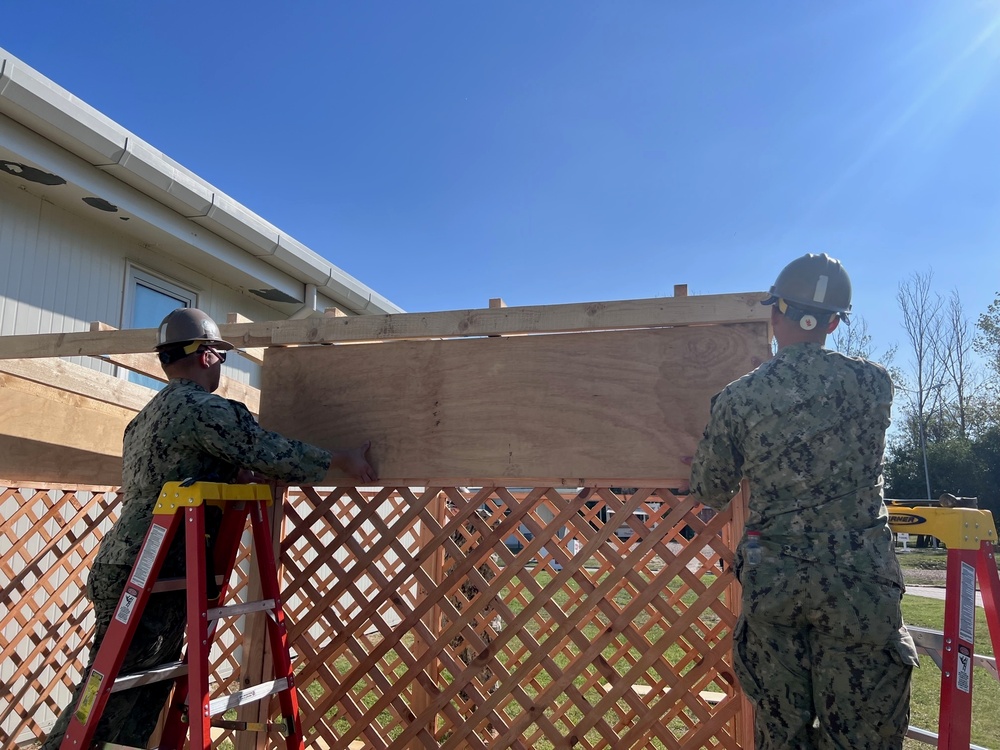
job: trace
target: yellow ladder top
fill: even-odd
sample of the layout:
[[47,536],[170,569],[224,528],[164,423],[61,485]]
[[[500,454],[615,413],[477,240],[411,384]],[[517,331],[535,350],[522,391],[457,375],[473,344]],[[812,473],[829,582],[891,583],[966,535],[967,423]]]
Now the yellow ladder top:
[[989,541],[996,544],[998,540],[997,531],[992,515],[989,511],[965,508],[927,507],[915,507],[890,504],[888,508],[890,529],[897,533],[906,532],[934,536],[942,542],[950,549],[979,549],[982,541]]
[[227,502],[232,502],[266,500],[269,505],[272,501],[270,486],[265,484],[233,484],[210,482],[195,482],[187,485],[183,482],[168,482],[163,487],[153,511],[154,515],[167,515],[172,514],[183,508],[200,506],[206,503],[220,506]]

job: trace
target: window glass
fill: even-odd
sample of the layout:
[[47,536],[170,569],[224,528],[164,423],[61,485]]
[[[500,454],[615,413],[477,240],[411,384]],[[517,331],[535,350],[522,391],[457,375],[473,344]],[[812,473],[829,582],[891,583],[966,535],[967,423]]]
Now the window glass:
[[[130,275],[131,307],[130,328],[156,328],[168,313],[177,308],[196,306],[197,294],[181,286],[132,267]],[[164,384],[152,378],[129,371],[127,376],[129,381],[159,391]]]

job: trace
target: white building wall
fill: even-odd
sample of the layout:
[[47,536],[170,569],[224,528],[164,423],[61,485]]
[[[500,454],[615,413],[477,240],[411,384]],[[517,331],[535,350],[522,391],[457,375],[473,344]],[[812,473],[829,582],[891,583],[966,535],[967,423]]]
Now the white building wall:
[[[0,183],[0,335],[86,331],[93,320],[123,328],[123,311],[129,263],[196,291],[199,306],[222,324],[228,312],[238,312],[254,320],[274,320],[276,311],[189,267],[183,265],[145,246],[125,233],[115,233],[101,225],[60,208],[28,192]],[[241,357],[231,357],[224,374],[244,382],[259,386],[259,368]],[[114,369],[90,358],[72,358],[77,363],[110,372]]]

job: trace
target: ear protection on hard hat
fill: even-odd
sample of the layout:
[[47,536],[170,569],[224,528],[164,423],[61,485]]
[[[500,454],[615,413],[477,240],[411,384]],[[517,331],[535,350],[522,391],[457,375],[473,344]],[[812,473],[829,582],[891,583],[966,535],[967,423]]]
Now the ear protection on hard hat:
[[779,311],[784,315],[798,322],[800,328],[806,331],[811,331],[817,328],[821,321],[817,316],[823,318],[823,325],[828,324],[833,314],[828,314],[811,311],[791,306],[783,299],[779,298],[776,302]]

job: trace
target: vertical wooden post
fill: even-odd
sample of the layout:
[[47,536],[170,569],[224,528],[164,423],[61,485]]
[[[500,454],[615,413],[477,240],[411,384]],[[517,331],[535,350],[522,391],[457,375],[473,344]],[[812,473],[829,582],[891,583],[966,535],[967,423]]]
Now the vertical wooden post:
[[489,303],[489,309],[495,309],[506,308],[507,306],[502,298],[490,298]]
[[[263,612],[246,616],[242,647],[243,656],[240,677],[240,688],[244,689],[259,684],[270,678],[273,665]],[[269,515],[275,559],[278,567],[279,585],[281,573],[280,542],[283,535],[284,505],[287,494],[287,487],[272,484],[273,503]],[[238,708],[238,720],[250,722],[267,722],[269,715],[269,698]],[[235,750],[264,750],[267,746],[267,734],[262,732],[240,732],[236,734]],[[246,601],[259,601],[263,596],[258,567],[251,560],[250,564]]]
[[674,297],[688,297],[688,284],[676,284],[673,291]]
[[[754,708],[741,689],[738,693],[741,705],[733,720],[733,734],[739,748],[749,749],[754,747]],[[744,479],[741,483],[740,491],[731,503],[732,520],[730,524],[731,546],[735,550],[744,532],[750,495],[748,482]],[[733,612],[738,615],[741,611],[742,588],[734,576],[733,583],[727,588],[727,598]]]
[[[440,547],[428,559],[426,573],[434,585],[442,583],[444,578],[444,548]],[[430,705],[431,697],[415,678],[412,682],[412,711],[415,716],[421,714]],[[446,495],[440,491],[428,505],[428,510],[442,528],[447,522]],[[433,606],[421,619],[433,638],[441,632],[442,612],[440,606]],[[413,647],[414,657],[419,659],[429,650],[428,645],[418,634],[414,639]],[[440,681],[440,662],[436,659],[427,666],[426,671],[432,682],[436,684]],[[421,548],[428,544],[435,534],[436,529],[422,523],[420,538]],[[408,750],[423,750],[424,746],[420,738],[415,738],[407,744]],[[433,734],[436,730],[436,717],[426,728]],[[421,598],[426,597],[430,592],[420,590]]]

